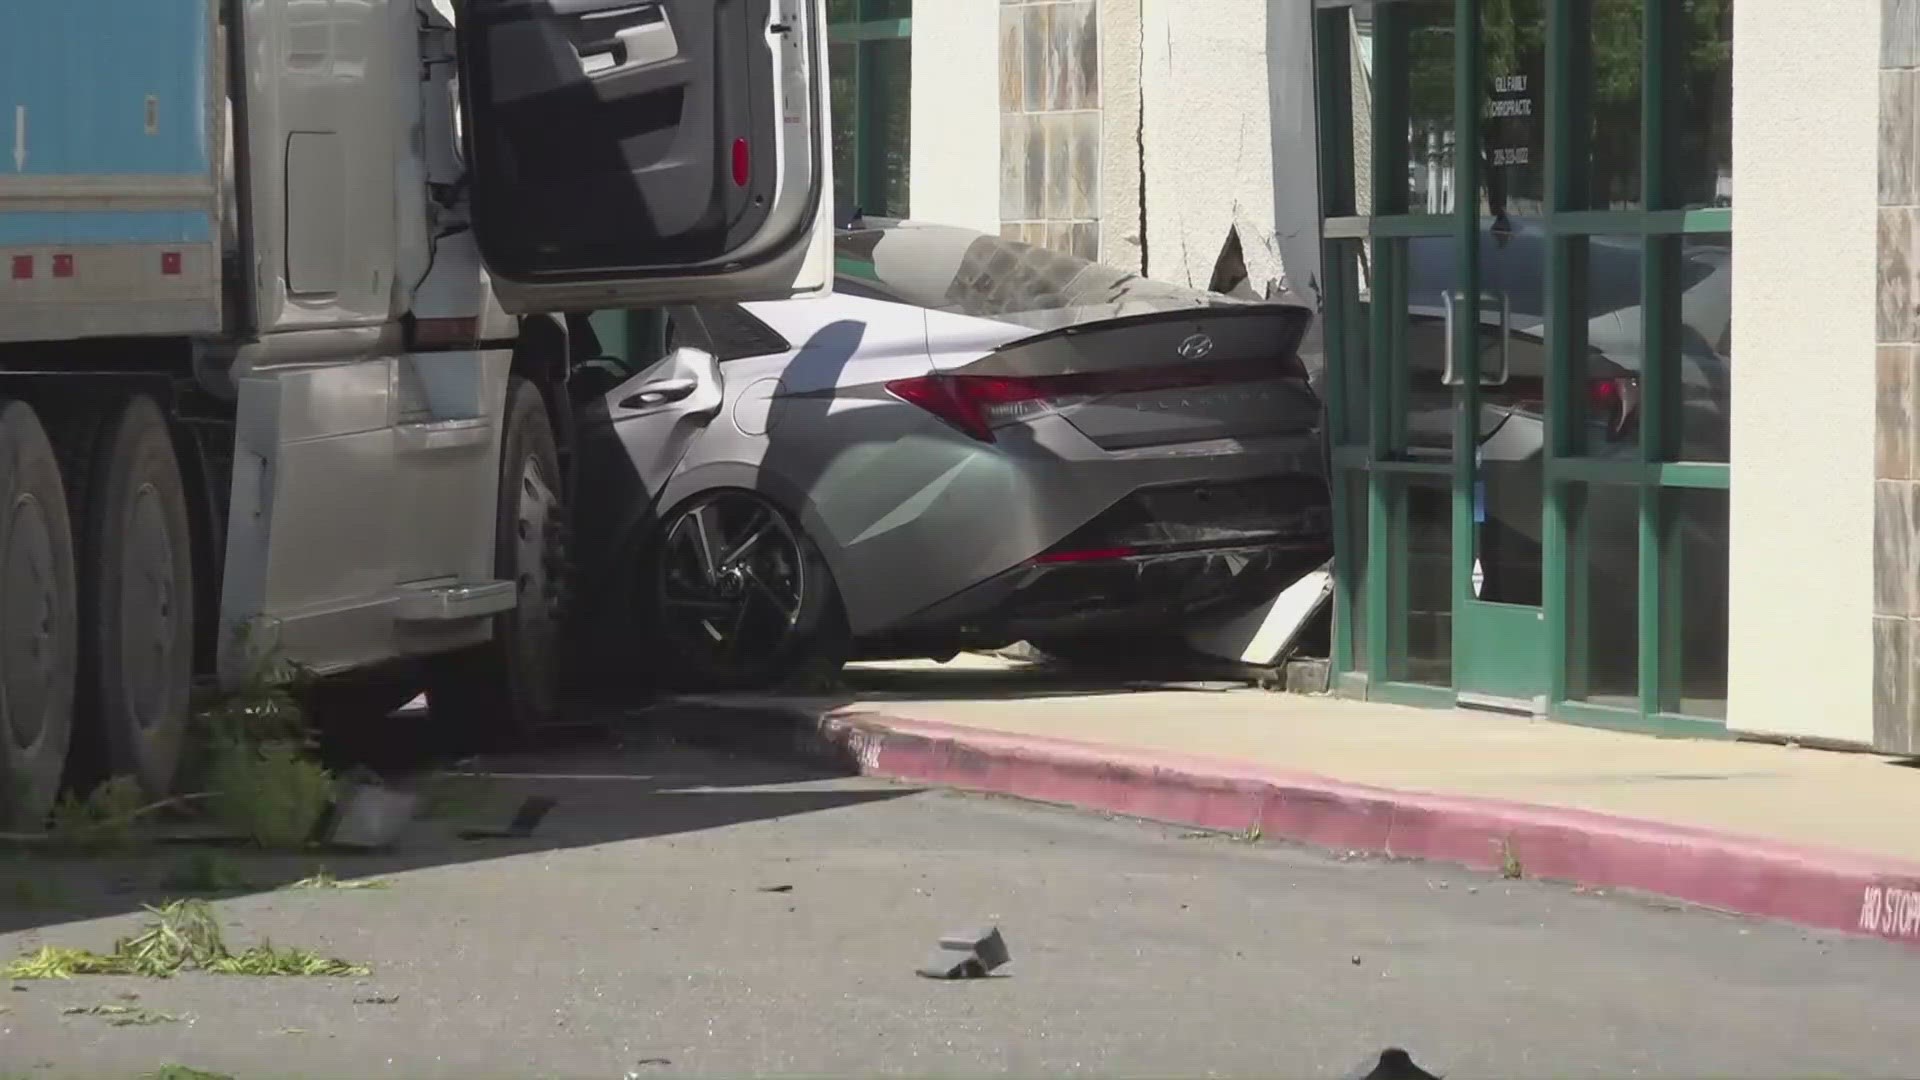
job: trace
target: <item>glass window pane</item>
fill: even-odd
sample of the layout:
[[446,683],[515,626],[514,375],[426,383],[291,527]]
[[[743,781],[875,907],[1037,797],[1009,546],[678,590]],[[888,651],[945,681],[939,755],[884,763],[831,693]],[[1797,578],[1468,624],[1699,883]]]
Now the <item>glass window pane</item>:
[[1668,371],[1664,376],[1670,403],[1667,413],[1673,420],[1668,440],[1674,461],[1729,462],[1731,387],[1730,327],[1732,238],[1730,234],[1687,235],[1678,242],[1678,290],[1677,345],[1667,358]]
[[1570,450],[1577,455],[1630,460],[1637,458],[1642,409],[1643,319],[1642,291],[1644,242],[1636,236],[1605,235],[1571,239],[1568,260],[1572,306],[1582,316],[1567,328],[1572,358],[1569,368],[1574,424],[1570,431]]
[[1660,711],[1723,721],[1726,717],[1728,617],[1728,494],[1727,490],[1666,488],[1661,493],[1661,663]]
[[[1455,134],[1454,105],[1454,3],[1409,2],[1380,9],[1381,33],[1405,38],[1390,44],[1405,51],[1407,213],[1446,213],[1455,206],[1454,179]],[[1376,70],[1389,70],[1383,61]],[[1394,212],[1384,207],[1377,212]]]
[[862,64],[867,68],[863,82],[870,99],[862,104],[869,110],[865,144],[861,148],[867,180],[864,211],[877,216],[904,217],[908,215],[910,152],[911,38],[898,38],[862,43]]
[[1356,469],[1344,471],[1339,489],[1344,502],[1342,509],[1345,531],[1338,578],[1345,597],[1345,608],[1352,661],[1350,672],[1366,672],[1370,670],[1367,643],[1368,623],[1366,618],[1368,554],[1368,525],[1370,517],[1368,472]]
[[859,101],[856,91],[857,73],[857,45],[832,45],[830,49],[831,132],[836,206],[843,211],[849,210],[857,204],[856,133],[856,120]]
[[[1365,213],[1369,172],[1367,168],[1370,121],[1366,73],[1354,8],[1336,8],[1315,12],[1318,56],[1316,102],[1324,121],[1321,127],[1321,164],[1330,181],[1321,191],[1325,216],[1336,217]],[[1365,24],[1370,32],[1370,15]]]
[[1586,84],[1589,89],[1590,116],[1584,130],[1588,139],[1585,207],[1593,209],[1637,208],[1642,200],[1641,169],[1644,10],[1645,0],[1593,0],[1589,12]]
[[1568,542],[1565,568],[1568,605],[1566,691],[1568,699],[1639,711],[1638,676],[1638,552],[1639,490],[1636,486],[1569,484],[1564,489]]
[[1388,310],[1398,316],[1390,321],[1394,367],[1391,413],[1396,428],[1388,441],[1395,452],[1410,459],[1439,462],[1453,459],[1454,393],[1445,380],[1448,351],[1446,314],[1447,294],[1460,291],[1460,243],[1452,237],[1420,237],[1389,242],[1387,265],[1382,267]]
[[[1371,428],[1370,369],[1371,358],[1369,313],[1371,300],[1365,243],[1360,240],[1329,242],[1327,250],[1333,279],[1327,293],[1325,319],[1315,321],[1327,351],[1328,372],[1341,380],[1343,412],[1334,425],[1334,437],[1340,445],[1365,445]],[[1337,341],[1339,355],[1331,353]]]
[[1449,477],[1389,475],[1388,481],[1394,522],[1388,545],[1392,555],[1389,604],[1395,623],[1390,632],[1386,676],[1390,680],[1446,687],[1452,684],[1451,624],[1452,586],[1452,486]]
[[827,9],[829,24],[849,23],[858,21],[858,0],[827,0]]
[[1732,0],[1679,0],[1676,56],[1681,69],[1669,78],[1673,159],[1668,165],[1677,205],[1689,208],[1732,206],[1731,147]]
[[1480,98],[1483,180],[1481,212],[1503,221],[1510,216],[1534,216],[1543,211],[1545,188],[1545,42],[1546,14],[1543,0],[1507,0],[1503,3],[1482,5],[1481,12],[1485,72]]
[[862,16],[864,20],[895,19],[911,18],[913,0],[862,0],[863,7]]

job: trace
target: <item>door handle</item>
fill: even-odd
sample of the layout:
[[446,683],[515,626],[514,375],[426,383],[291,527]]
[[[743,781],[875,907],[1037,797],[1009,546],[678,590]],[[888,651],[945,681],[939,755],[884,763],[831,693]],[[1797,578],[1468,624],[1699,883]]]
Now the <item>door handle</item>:
[[[589,39],[575,42],[584,75],[597,76],[613,71],[649,66],[676,57],[679,53],[677,38],[664,8],[656,4],[642,4],[618,10],[589,13],[579,17],[583,35],[592,35]],[[615,19],[610,31],[604,27]]]
[[630,409],[650,407],[682,400],[692,395],[700,386],[699,380],[692,378],[662,380],[646,384],[635,393],[620,401],[621,408]]
[[1462,385],[1455,375],[1456,346],[1455,341],[1455,303],[1463,295],[1450,289],[1441,293],[1443,316],[1443,349],[1444,363],[1442,384],[1446,386]]
[[[1509,381],[1511,373],[1512,341],[1512,307],[1510,295],[1504,292],[1482,293],[1483,298],[1497,296],[1500,302],[1499,345],[1497,374],[1491,377],[1482,371],[1478,382],[1483,386],[1503,386]],[[1464,380],[1456,376],[1455,304],[1467,298],[1463,292],[1447,291],[1442,293],[1444,324],[1444,358],[1443,385],[1452,386],[1464,385]],[[1479,310],[1476,304],[1475,334],[1476,348],[1479,335]]]
[[1501,322],[1500,321],[1499,361],[1498,376],[1489,379],[1483,371],[1479,383],[1483,386],[1504,386],[1509,380],[1511,372],[1512,338],[1512,307],[1510,295],[1503,291],[1496,294],[1500,300]]

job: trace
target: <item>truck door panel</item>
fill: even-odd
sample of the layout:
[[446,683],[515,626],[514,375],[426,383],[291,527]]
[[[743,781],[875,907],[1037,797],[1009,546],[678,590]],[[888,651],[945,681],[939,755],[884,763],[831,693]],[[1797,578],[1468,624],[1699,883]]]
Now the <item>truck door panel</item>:
[[461,8],[458,30],[466,154],[471,173],[474,233],[498,294],[510,311],[579,311],[656,305],[677,300],[778,299],[829,291],[831,157],[828,152],[823,0],[470,0]]

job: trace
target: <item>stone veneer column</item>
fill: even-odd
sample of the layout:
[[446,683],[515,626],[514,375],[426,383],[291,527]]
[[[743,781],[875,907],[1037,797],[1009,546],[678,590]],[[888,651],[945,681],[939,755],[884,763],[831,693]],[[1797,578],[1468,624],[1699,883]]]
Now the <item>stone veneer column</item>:
[[1920,289],[1916,283],[1916,223],[1920,221],[1920,161],[1916,160],[1916,125],[1920,125],[1920,0],[1882,0],[1879,118],[1874,505],[1874,747],[1886,753],[1920,753],[1920,625],[1920,548],[1915,532],[1920,516],[1920,469],[1916,457],[1916,351],[1920,333]]

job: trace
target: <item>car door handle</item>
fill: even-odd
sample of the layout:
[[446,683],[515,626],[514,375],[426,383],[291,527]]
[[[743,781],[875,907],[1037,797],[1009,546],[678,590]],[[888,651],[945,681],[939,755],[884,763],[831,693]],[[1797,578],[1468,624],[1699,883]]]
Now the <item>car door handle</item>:
[[622,408],[631,409],[661,405],[682,400],[690,396],[700,388],[699,380],[691,378],[661,380],[643,385],[638,391],[619,402]]
[[587,13],[580,16],[578,34],[574,44],[584,73],[591,77],[602,75],[614,70],[645,67],[675,58],[679,53],[678,41],[664,7],[655,3],[644,3],[621,9]]

